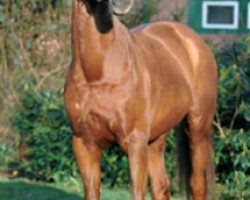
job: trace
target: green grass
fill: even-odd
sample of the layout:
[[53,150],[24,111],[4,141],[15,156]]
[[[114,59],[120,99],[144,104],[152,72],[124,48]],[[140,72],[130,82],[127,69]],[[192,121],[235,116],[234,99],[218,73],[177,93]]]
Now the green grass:
[[[69,180],[68,182],[64,182],[59,184],[50,184],[33,182],[25,179],[13,179],[13,180],[5,178],[0,178],[0,199],[3,200],[83,200],[82,188],[81,184],[76,180]],[[101,200],[130,200],[130,196],[129,189],[121,189],[117,188],[111,189],[109,187],[103,186],[101,190]],[[148,196],[147,200],[151,199]]]
[[82,200],[80,193],[61,189],[58,189],[57,186],[31,182],[27,180],[23,179],[9,180],[10,179],[1,178],[0,181],[0,199],[3,200],[58,200],[56,199],[65,200]]
[[[12,179],[4,178],[0,176],[0,200],[83,200],[82,184],[81,184],[80,180],[70,178],[66,181],[50,184],[38,182],[33,182],[26,179]],[[224,185],[216,185],[216,200],[246,200],[250,199],[250,191],[228,191],[228,188]],[[104,185],[101,190],[101,200],[130,200],[130,195],[129,188],[110,188]],[[179,200],[184,198],[171,197],[171,200]],[[150,200],[151,199],[148,193],[146,200]],[[233,192],[235,194],[229,194]]]

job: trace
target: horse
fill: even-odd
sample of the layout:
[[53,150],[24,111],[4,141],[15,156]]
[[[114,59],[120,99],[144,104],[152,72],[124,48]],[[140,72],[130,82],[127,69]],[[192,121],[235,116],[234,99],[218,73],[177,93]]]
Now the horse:
[[72,147],[84,186],[85,200],[100,200],[100,162],[102,150],[114,144],[118,144],[128,157],[131,179],[131,200],[144,200],[147,190],[148,177],[150,181],[152,200],[170,200],[170,181],[164,165],[164,155],[165,143],[169,130],[174,127],[178,127],[177,139],[178,137],[180,174],[194,200],[206,200],[208,195],[209,171],[213,171],[211,128],[216,106],[217,86],[217,66],[214,58],[208,47],[196,33],[185,25],[175,22],[158,22],[128,30],[119,20],[112,11],[112,6],[118,6],[120,2],[105,0],[73,0],[72,7],[71,36],[72,48],[72,62],[66,79],[64,95],[65,108],[73,131],[72,142]]

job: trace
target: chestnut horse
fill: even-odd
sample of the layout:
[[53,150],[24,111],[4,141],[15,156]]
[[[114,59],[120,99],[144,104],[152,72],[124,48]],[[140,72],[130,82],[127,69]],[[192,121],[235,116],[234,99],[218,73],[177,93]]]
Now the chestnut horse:
[[106,0],[73,0],[72,11],[72,43],[73,57],[72,64],[67,77],[65,88],[65,106],[74,133],[73,138],[73,149],[84,185],[86,200],[100,200],[100,161],[102,150],[114,143],[118,143],[128,156],[131,178],[131,200],[144,200],[147,188],[148,177],[150,178],[152,199],[157,200],[165,200],[170,199],[170,182],[164,166],[164,149],[166,137],[169,130],[179,124],[180,165],[184,170],[189,187],[194,200],[205,200],[207,196],[208,185],[207,181],[209,169],[212,169],[211,154],[212,154],[210,129],[213,120],[217,93],[217,67],[213,56],[209,49],[199,37],[194,32],[184,25],[172,22],[161,22],[155,23],[129,31],[111,12],[112,1]]

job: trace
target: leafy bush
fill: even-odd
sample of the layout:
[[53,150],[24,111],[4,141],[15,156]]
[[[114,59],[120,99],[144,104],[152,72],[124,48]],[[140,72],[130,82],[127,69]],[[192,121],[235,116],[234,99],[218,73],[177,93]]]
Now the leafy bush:
[[[219,83],[218,106],[218,111],[216,115],[216,120],[215,124],[217,128],[221,131],[217,139],[223,139],[223,141],[218,140],[215,144],[219,147],[218,152],[221,153],[221,149],[227,149],[229,153],[233,150],[237,154],[241,148],[249,148],[249,144],[247,142],[247,136],[250,130],[250,67],[250,61],[249,57],[250,53],[250,38],[244,37],[229,43],[227,43],[219,49],[219,51],[215,54],[219,65]],[[225,169],[233,167],[227,163],[221,168]],[[235,163],[239,159],[233,158]],[[237,170],[241,170],[246,171],[246,169],[234,169]],[[227,154],[222,153],[225,157]],[[250,162],[249,161],[248,166],[249,168]],[[228,147],[229,144],[232,147]],[[231,160],[226,158],[225,160]],[[246,153],[246,150],[243,152]]]
[[234,179],[234,172],[236,171],[240,171],[245,173],[246,174],[250,174],[250,142],[249,137],[250,131],[248,131],[244,132],[242,128],[241,130],[234,130],[229,133],[222,139],[220,137],[216,137],[215,140],[215,163],[217,167],[217,176],[220,180],[223,183],[227,183],[229,181],[233,181]]
[[226,127],[229,129],[238,129],[242,128],[246,129],[250,129],[250,78],[250,58],[249,60],[250,52],[250,37],[244,37],[237,40],[232,41],[227,43],[218,50],[215,55],[219,66],[219,84],[218,107],[218,113],[217,120],[222,127]]
[[5,169],[3,168],[5,167],[9,164],[8,163],[12,162],[12,161],[14,154],[13,150],[10,146],[9,148],[9,145],[1,141],[0,144],[0,161],[1,165],[0,167],[0,171]]
[[219,81],[218,108],[214,124],[217,129],[216,132],[214,146],[215,144],[215,160],[217,176],[220,182],[228,186],[229,194],[224,194],[224,198],[232,198],[243,199],[249,197],[250,194],[244,191],[250,191],[250,181],[249,177],[250,171],[250,142],[249,138],[250,132],[250,61],[250,37],[244,37],[226,43],[214,52],[219,66]]
[[124,154],[120,147],[119,146],[115,146],[109,149],[105,150],[104,151],[102,157],[101,165],[102,173],[102,180],[103,182],[108,184],[112,187],[115,185],[124,185],[129,183],[130,181],[130,177],[128,159]]
[[46,90],[42,90],[37,93],[29,89],[30,90],[25,91],[21,98],[20,102],[17,106],[16,113],[12,118],[12,125],[19,135],[20,141],[19,149],[20,155],[20,162],[18,168],[20,173],[26,177],[49,181],[61,178],[64,176],[69,176],[76,171],[76,167],[72,153],[71,142],[71,137],[72,135],[70,127],[65,114],[61,92],[55,92]]

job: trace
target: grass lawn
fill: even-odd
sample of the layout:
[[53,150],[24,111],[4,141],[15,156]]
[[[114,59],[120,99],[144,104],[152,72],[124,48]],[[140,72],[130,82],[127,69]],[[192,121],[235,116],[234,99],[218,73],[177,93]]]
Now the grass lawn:
[[[4,178],[0,176],[0,200],[83,200],[82,186],[80,180],[70,179],[66,182],[49,184],[30,181],[26,179],[12,179]],[[128,188],[110,188],[104,185],[101,190],[101,200],[130,200],[130,193]],[[246,200],[250,199],[250,191],[238,191],[241,195],[237,194],[233,195],[227,195],[228,192],[226,187],[222,185],[217,185],[216,188],[217,198],[214,200]],[[171,200],[180,200],[180,198],[176,198],[172,197]],[[146,200],[151,200],[148,194]]]
[[[81,186],[78,181],[71,180],[67,183],[57,184],[49,184],[33,182],[25,179],[9,179],[0,177],[0,200],[82,200],[83,198]],[[129,189],[111,189],[107,187],[103,186],[101,192],[101,200],[130,200],[130,196]],[[147,200],[151,200],[148,197]]]

